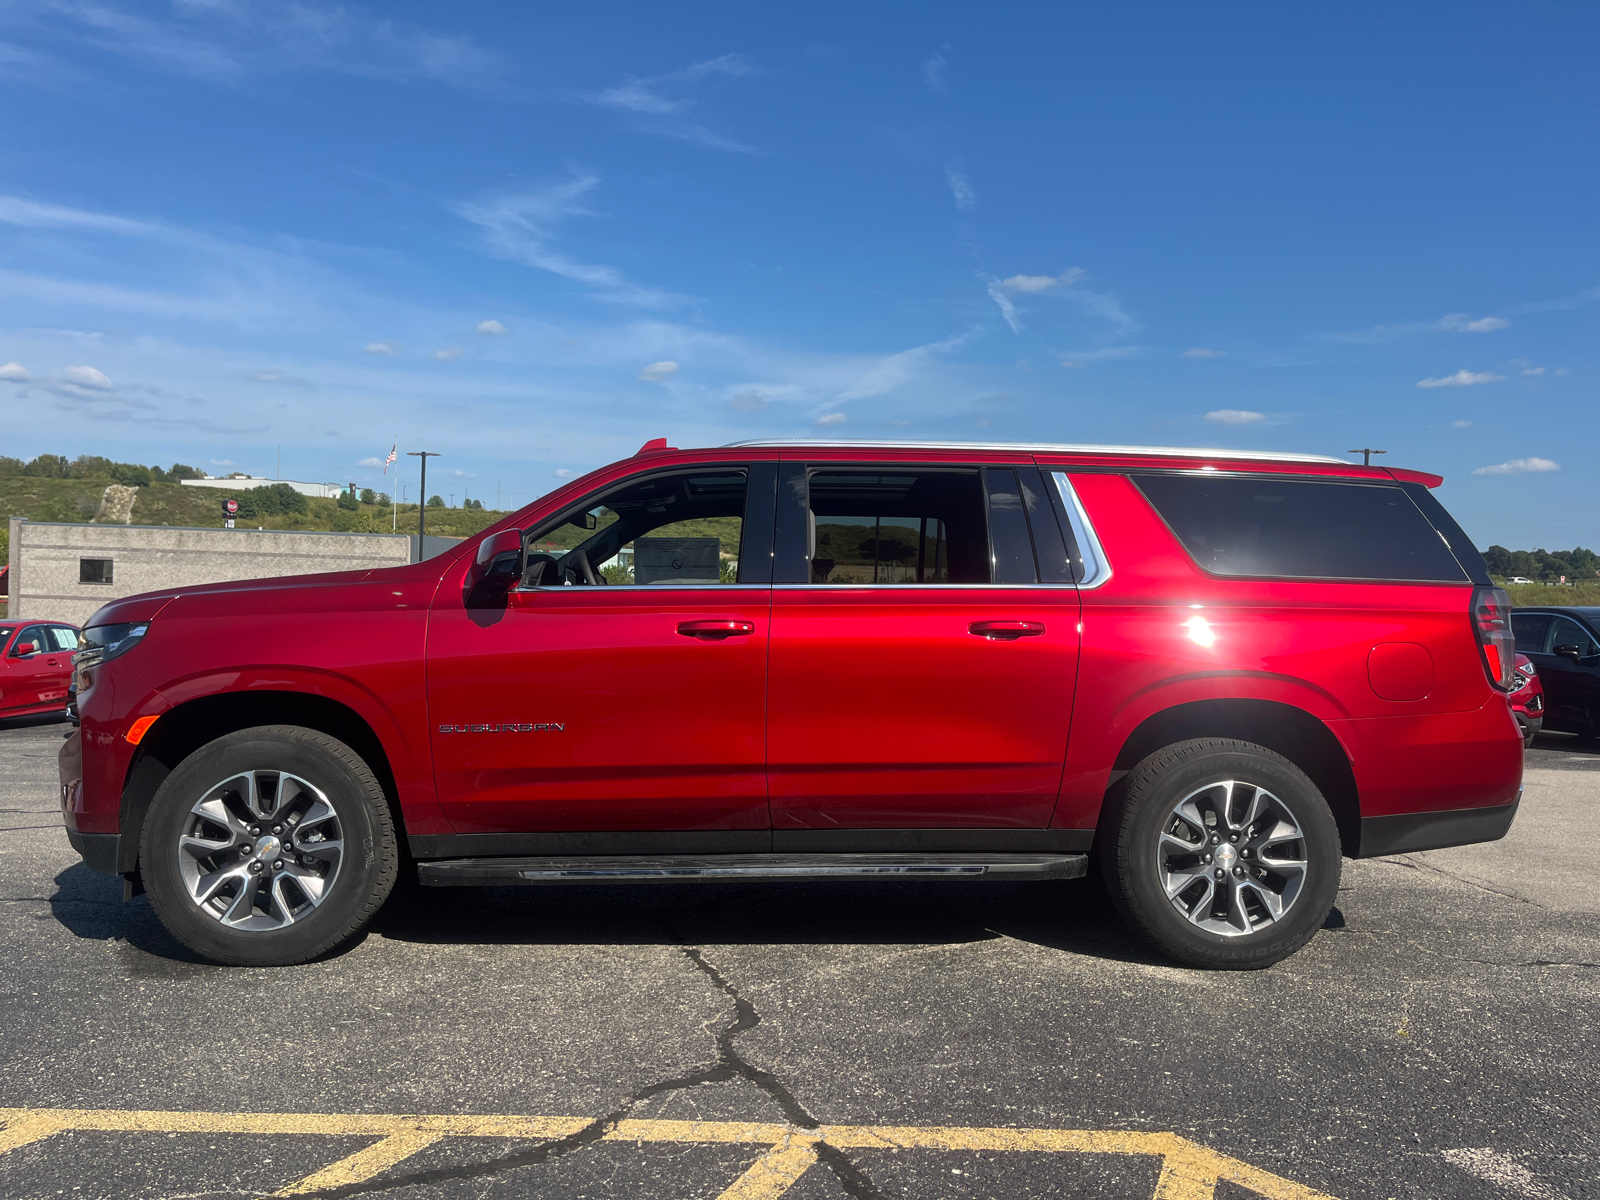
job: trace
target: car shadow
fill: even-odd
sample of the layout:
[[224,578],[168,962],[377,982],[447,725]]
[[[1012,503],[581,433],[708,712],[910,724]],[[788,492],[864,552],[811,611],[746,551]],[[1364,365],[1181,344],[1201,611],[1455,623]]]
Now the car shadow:
[[781,882],[472,888],[408,887],[397,892],[372,924],[371,931],[391,940],[432,945],[959,945],[1009,938],[1059,952],[1146,965],[1174,965],[1145,946],[1120,920],[1097,879],[1057,883],[916,882],[894,883]]
[[0,732],[51,725],[65,725],[68,719],[64,712],[54,711],[50,712],[19,716],[0,717]]

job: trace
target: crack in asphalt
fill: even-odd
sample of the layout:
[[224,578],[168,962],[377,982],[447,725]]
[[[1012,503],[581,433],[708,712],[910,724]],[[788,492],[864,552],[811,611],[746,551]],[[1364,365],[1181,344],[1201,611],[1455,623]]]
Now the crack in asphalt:
[[[469,1165],[414,1171],[300,1194],[308,1200],[332,1200],[408,1187],[485,1178],[563,1158],[599,1142],[640,1104],[660,1095],[740,1078],[754,1085],[775,1102],[790,1123],[801,1129],[819,1129],[820,1124],[777,1076],[745,1060],[733,1042],[761,1022],[759,1011],[696,949],[673,934],[673,940],[691,964],[734,1004],[734,1020],[715,1035],[716,1062],[711,1066],[643,1086],[610,1112],[575,1132],[528,1149],[494,1157]],[[820,1142],[816,1145],[817,1161],[827,1168],[848,1195],[857,1200],[888,1200],[867,1175],[837,1148]]]

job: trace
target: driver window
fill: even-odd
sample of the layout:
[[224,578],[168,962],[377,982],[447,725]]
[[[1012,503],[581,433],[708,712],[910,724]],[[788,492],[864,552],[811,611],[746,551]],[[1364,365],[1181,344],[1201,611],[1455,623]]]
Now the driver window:
[[528,540],[524,586],[705,586],[737,582],[746,491],[746,471],[740,469],[688,471],[633,481],[534,531]]
[[1548,652],[1553,654],[1555,647],[1565,645],[1577,645],[1580,656],[1586,658],[1600,653],[1600,647],[1588,630],[1569,618],[1557,616],[1553,618]]

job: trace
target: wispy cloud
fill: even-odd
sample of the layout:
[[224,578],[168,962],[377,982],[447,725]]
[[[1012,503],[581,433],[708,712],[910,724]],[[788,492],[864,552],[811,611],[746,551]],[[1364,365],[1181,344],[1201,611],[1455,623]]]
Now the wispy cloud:
[[1476,319],[1465,313],[1449,314],[1433,323],[1432,328],[1442,331],[1477,333],[1493,332],[1507,327],[1512,323],[1508,320],[1500,317],[1490,316]]
[[640,371],[639,378],[644,381],[659,382],[666,380],[678,372],[679,364],[674,361],[667,360],[649,364]]
[[1364,330],[1339,332],[1320,335],[1323,340],[1359,344],[1379,343],[1393,341],[1420,334],[1444,332],[1470,334],[1490,333],[1508,327],[1512,322],[1500,316],[1474,317],[1466,313],[1452,313],[1434,320],[1376,325]]
[[945,70],[947,66],[947,61],[942,54],[936,52],[920,63],[926,87],[937,93],[943,93],[947,91],[947,84],[945,78]]
[[386,341],[368,343],[364,348],[364,353],[393,357],[398,356],[402,353],[400,345],[391,339]]
[[840,425],[846,423],[848,419],[847,415],[841,412],[831,412],[818,417],[813,424],[818,427],[827,427]]
[[500,195],[481,202],[466,202],[455,205],[455,213],[485,229],[489,246],[498,256],[587,285],[600,298],[641,307],[658,308],[684,303],[688,298],[632,282],[613,266],[580,262],[552,248],[553,227],[569,217],[591,215],[578,201],[598,185],[598,177],[581,174],[568,181],[531,192]]
[[1249,410],[1221,409],[1208,412],[1203,416],[1205,420],[1215,423],[1229,425],[1245,425],[1259,423],[1266,420],[1266,414]]
[[1546,368],[1542,366],[1536,367],[1525,367],[1519,373],[1524,376],[1543,376],[1546,372]]
[[1067,368],[1083,367],[1092,362],[1127,359],[1138,355],[1143,347],[1129,345],[1102,348],[1097,350],[1077,352],[1066,352],[1060,355],[1060,365]]
[[1225,357],[1225,351],[1201,347],[1193,347],[1183,352],[1182,356],[1188,358],[1207,359]]
[[54,0],[35,11],[37,22],[74,41],[142,61],[153,68],[227,83],[255,74],[312,69],[399,81],[431,80],[477,91],[496,82],[508,69],[505,60],[463,36],[436,33],[416,24],[349,8],[297,3],[282,5],[241,1],[176,0],[173,19],[149,19],[86,0]]
[[880,359],[851,387],[839,393],[836,400],[843,401],[867,398],[887,393],[906,383],[929,358],[956,348],[969,339],[971,332],[956,335],[937,342],[915,347]]
[[465,352],[459,345],[432,351],[431,356],[435,361],[446,362],[453,361],[461,357]]
[[1506,377],[1490,372],[1475,373],[1463,369],[1451,375],[1435,378],[1427,378],[1417,382],[1416,387],[1425,389],[1450,386],[1471,386],[1503,381]]
[[61,373],[62,380],[68,384],[100,390],[112,390],[115,385],[104,373],[91,365],[67,366]]
[[1551,460],[1539,457],[1529,457],[1510,460],[1502,463],[1477,468],[1472,473],[1476,475],[1507,475],[1554,472],[1561,469],[1559,464]]
[[1080,268],[1073,267],[1055,275],[1029,275],[1019,274],[1000,280],[990,280],[987,288],[989,296],[995,301],[1008,325],[1014,333],[1022,332],[1024,327],[1012,296],[1017,294],[1030,295],[1039,295],[1069,287],[1086,278],[1088,274]]
[[507,327],[497,320],[489,319],[480,322],[476,327],[476,331],[482,336],[499,336],[508,333]]
[[752,412],[759,411],[768,407],[770,403],[760,390],[748,389],[734,394],[728,402],[728,407],[738,412]]
[[310,380],[290,375],[277,368],[268,368],[251,373],[248,377],[255,382],[269,384],[275,384],[300,388],[309,388],[314,387]]
[[754,61],[741,54],[729,54],[688,66],[680,70],[647,77],[629,77],[620,84],[584,97],[587,102],[627,113],[632,117],[634,127],[640,131],[687,141],[710,148],[741,153],[757,153],[754,148],[715,133],[690,115],[699,102],[683,94],[689,86],[711,76],[738,78],[757,73]]
[[964,171],[964,165],[957,159],[946,164],[945,171],[947,182],[958,210],[969,211],[974,208],[977,200],[977,194]]

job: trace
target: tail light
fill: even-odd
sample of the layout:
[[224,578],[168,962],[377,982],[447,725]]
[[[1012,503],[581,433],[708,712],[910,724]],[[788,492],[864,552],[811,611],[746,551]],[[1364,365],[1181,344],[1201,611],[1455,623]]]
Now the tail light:
[[1472,601],[1472,618],[1486,673],[1492,685],[1500,690],[1508,692],[1515,689],[1515,641],[1510,621],[1510,602],[1508,594],[1499,587],[1479,587],[1474,590]]

